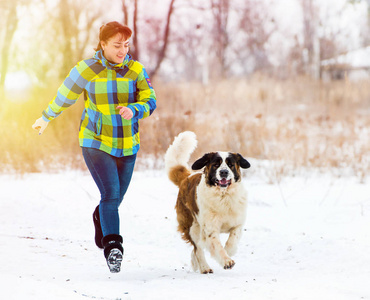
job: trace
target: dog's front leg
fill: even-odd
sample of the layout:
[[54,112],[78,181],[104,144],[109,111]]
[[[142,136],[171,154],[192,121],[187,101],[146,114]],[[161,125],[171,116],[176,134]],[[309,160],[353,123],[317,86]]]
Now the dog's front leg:
[[228,239],[225,245],[225,249],[229,256],[234,256],[237,251],[237,246],[239,241],[241,237],[242,231],[242,227],[241,225],[231,229],[229,235]]
[[219,262],[224,269],[231,269],[235,264],[235,263],[227,254],[220,241],[218,231],[214,230],[207,230],[207,229],[204,231],[205,235],[206,246],[211,255],[211,256],[215,258],[215,260]]
[[190,230],[190,235],[193,241],[194,249],[192,252],[191,258],[192,267],[195,272],[199,269],[199,270],[202,274],[213,273],[213,271],[209,266],[205,258],[203,249],[202,248],[203,246],[201,242],[201,237],[200,228],[199,224],[195,221],[191,227]]

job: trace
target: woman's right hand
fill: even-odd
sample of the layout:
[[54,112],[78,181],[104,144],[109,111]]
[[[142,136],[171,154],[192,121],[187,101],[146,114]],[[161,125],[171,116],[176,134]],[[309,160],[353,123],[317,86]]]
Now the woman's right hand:
[[125,106],[118,106],[115,108],[120,110],[119,113],[121,116],[123,118],[127,120],[128,120],[132,119],[133,115],[133,113],[131,109]]
[[44,121],[42,117],[40,117],[40,118],[36,120],[34,124],[32,126],[33,129],[38,130],[39,130],[39,135],[41,135],[47,126],[48,124],[48,122]]

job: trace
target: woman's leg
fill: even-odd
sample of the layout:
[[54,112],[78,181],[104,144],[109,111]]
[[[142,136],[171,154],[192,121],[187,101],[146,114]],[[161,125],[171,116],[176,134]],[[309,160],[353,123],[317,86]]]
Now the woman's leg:
[[130,183],[132,176],[135,164],[136,158],[136,154],[133,155],[120,158],[117,158],[117,163],[118,173],[120,185],[120,198],[119,205],[120,205],[122,201]]
[[[111,272],[115,273],[120,271],[123,252],[122,242],[122,238],[119,234],[120,229],[118,208],[121,203],[124,196],[130,183],[136,159],[136,155],[121,158],[117,158],[99,150],[90,148],[82,148],[84,158],[88,168],[101,193],[101,198],[99,206],[100,223],[102,239],[100,243],[96,243],[99,248],[104,248],[104,254],[109,268]],[[94,212],[94,218],[98,214]],[[96,220],[93,221],[96,227]],[[96,237],[98,233],[96,230]]]
[[96,246],[104,248],[104,254],[109,268],[112,273],[116,273],[120,271],[123,253],[122,238],[119,234],[119,222],[118,207],[121,201],[120,198],[120,185],[116,158],[106,153],[96,149],[88,148],[82,148],[84,158],[88,168],[101,193],[101,198],[99,206],[100,223],[103,237],[100,244]]
[[121,201],[120,196],[120,183],[116,158],[102,151],[91,148],[82,148],[84,158],[87,166],[92,176],[98,187],[101,194],[101,198],[99,206],[100,220],[103,236],[114,234],[119,235],[119,222],[118,207]]

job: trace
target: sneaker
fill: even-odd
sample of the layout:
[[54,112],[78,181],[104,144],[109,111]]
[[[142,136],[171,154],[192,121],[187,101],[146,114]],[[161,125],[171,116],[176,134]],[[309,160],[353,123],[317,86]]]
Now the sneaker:
[[104,255],[111,273],[118,273],[120,270],[123,255],[124,251],[122,244],[123,240],[121,236],[117,234],[111,234],[106,236],[102,239],[102,243],[104,247]]
[[120,272],[122,259],[123,259],[123,255],[121,251],[119,249],[115,248],[111,249],[109,254],[106,260],[107,260],[107,264],[109,268],[111,273],[116,273]]

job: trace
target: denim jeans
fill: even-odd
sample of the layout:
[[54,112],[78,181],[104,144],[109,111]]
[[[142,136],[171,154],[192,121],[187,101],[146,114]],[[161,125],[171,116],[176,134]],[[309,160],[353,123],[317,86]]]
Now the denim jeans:
[[83,156],[87,166],[100,192],[101,196],[99,207],[100,220],[103,234],[103,236],[111,234],[120,234],[120,226],[118,209],[121,203],[130,183],[136,159],[136,154],[134,155],[122,157],[114,157],[100,150],[92,148],[82,147]]

